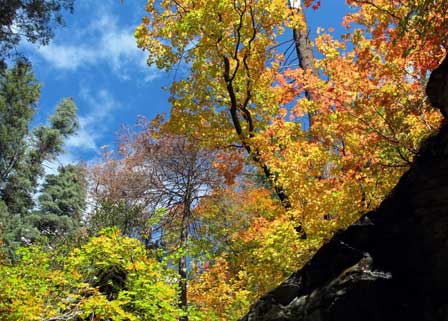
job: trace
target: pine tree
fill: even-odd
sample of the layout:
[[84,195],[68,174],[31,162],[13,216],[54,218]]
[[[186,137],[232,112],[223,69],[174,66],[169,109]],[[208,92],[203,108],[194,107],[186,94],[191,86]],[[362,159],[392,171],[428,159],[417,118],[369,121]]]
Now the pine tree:
[[74,133],[79,126],[78,120],[76,114],[77,109],[72,99],[68,98],[61,101],[55,113],[50,119],[50,126],[40,126],[34,129],[31,138],[31,145],[27,145],[24,140],[21,143],[27,147],[22,158],[17,161],[17,167],[15,172],[6,183],[2,191],[2,197],[8,208],[11,213],[16,213],[27,214],[34,206],[33,196],[36,190],[38,183],[38,179],[44,175],[44,168],[43,164],[45,161],[52,160],[62,152],[63,143],[65,138]]
[[[0,224],[1,236],[3,243],[11,254],[18,244],[25,244],[41,237],[42,226],[44,218],[31,213],[35,206],[35,197],[40,179],[45,175],[44,162],[53,160],[63,152],[64,139],[75,133],[79,125],[76,113],[78,109],[71,98],[62,100],[49,120],[49,126],[39,126],[30,131],[30,123],[35,112],[40,94],[40,86],[36,81],[29,65],[20,61],[16,66],[4,72],[0,77]],[[51,224],[59,226],[64,230],[73,225],[73,219],[78,222],[81,214],[84,201],[76,197],[72,200],[78,205],[71,212],[62,217],[46,217],[47,220],[55,221]],[[75,170],[69,169],[68,173]]]
[[85,186],[86,188],[85,172],[84,168],[78,165],[67,165],[59,167],[57,175],[49,175],[47,176],[39,197],[39,202],[41,211],[61,216],[66,215],[72,218],[80,219],[85,206]]
[[19,62],[15,67],[0,75],[0,174],[0,191],[2,190],[11,173],[15,171],[19,165],[25,154],[27,145],[25,142],[29,132],[29,124],[36,110],[36,105],[40,95],[40,87],[33,75],[30,66]]

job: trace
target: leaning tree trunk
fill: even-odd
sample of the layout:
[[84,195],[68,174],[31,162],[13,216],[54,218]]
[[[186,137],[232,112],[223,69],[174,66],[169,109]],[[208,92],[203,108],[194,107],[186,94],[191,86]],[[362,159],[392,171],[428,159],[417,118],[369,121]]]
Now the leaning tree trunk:
[[[336,234],[331,241],[324,245],[304,267],[292,275],[281,285],[257,301],[241,321],[399,321],[448,321],[448,125],[446,121],[439,132],[422,143],[420,150],[411,167],[403,176],[397,185],[377,209],[364,215],[360,220],[347,229]],[[427,90],[430,101],[441,109],[446,109],[448,102],[448,70],[445,62],[431,75]]]

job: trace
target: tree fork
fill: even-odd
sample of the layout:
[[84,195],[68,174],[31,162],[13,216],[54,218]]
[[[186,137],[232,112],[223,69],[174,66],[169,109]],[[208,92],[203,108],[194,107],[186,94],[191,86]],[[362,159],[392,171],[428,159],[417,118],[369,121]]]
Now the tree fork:
[[[242,128],[238,114],[238,105],[236,95],[233,86],[233,78],[230,74],[230,62],[228,57],[223,56],[224,68],[224,79],[226,83],[226,88],[230,98],[230,103],[229,110],[234,128],[244,148],[255,163],[261,167],[265,176],[274,189],[276,194],[280,200],[285,209],[290,209],[291,205],[289,199],[282,186],[278,185],[275,181],[275,178],[269,167],[261,160],[260,154],[257,149],[254,151],[248,142]],[[245,119],[248,123],[249,131],[249,136],[253,136],[253,126],[249,110],[244,106],[242,106],[243,111],[246,115]],[[245,105],[249,104],[249,99],[246,99]]]

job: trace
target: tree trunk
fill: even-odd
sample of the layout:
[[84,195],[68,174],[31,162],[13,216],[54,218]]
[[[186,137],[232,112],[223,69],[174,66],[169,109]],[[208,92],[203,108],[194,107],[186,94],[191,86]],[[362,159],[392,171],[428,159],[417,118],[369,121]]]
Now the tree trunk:
[[[295,14],[299,15],[303,22],[304,27],[300,29],[296,28],[293,29],[293,36],[299,65],[304,71],[311,70],[311,74],[317,77],[319,76],[314,63],[314,56],[311,42],[309,38],[309,31],[307,22],[302,5]],[[310,91],[306,90],[305,93],[306,98],[311,101],[315,101],[316,97]],[[312,117],[311,113],[308,113],[309,127],[312,128]]]
[[[188,237],[188,226],[185,226],[183,222],[180,238],[180,247],[184,252],[179,259],[178,267],[179,279],[180,299],[179,306],[186,314],[187,310],[188,301],[187,298],[187,259],[186,248]],[[188,316],[182,316],[178,321],[188,321]]]
[[180,235],[180,247],[182,250],[182,255],[179,259],[178,269],[179,277],[180,298],[179,305],[185,314],[185,315],[180,318],[179,321],[188,321],[188,316],[186,315],[188,308],[187,285],[187,252],[190,220],[192,215],[191,210],[193,202],[193,192],[192,175],[194,175],[193,170],[193,165],[194,164],[190,163],[191,167],[189,168],[185,192],[183,203],[182,216],[181,228]]

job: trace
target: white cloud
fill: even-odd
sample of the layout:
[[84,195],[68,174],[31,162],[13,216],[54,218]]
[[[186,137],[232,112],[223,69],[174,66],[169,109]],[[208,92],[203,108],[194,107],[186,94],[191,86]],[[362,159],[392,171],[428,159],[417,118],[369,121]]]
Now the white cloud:
[[69,150],[99,151],[97,143],[107,129],[108,126],[113,119],[112,116],[114,111],[121,107],[107,90],[101,90],[93,95],[88,89],[83,89],[80,94],[80,96],[87,106],[89,111],[87,114],[79,116],[80,128],[76,134],[68,138],[66,142],[66,145]]
[[[132,9],[126,8],[126,12],[118,11],[125,8],[120,5],[118,0],[79,0],[73,18],[69,18],[67,27],[56,29],[56,36],[48,46],[38,47],[29,43],[24,44],[25,48],[36,65],[40,64],[52,71],[54,76],[66,75],[76,83],[81,82],[82,90],[74,97],[80,110],[79,114],[80,128],[76,134],[66,139],[63,154],[56,159],[46,163],[45,167],[47,173],[56,173],[59,166],[82,161],[92,162],[100,157],[100,146],[110,141],[111,129],[116,127],[118,111],[127,107],[128,101],[123,100],[124,106],[115,98],[121,94],[113,91],[111,84],[107,79],[96,77],[95,73],[99,73],[103,76],[135,81],[137,86],[152,81],[162,74],[154,67],[148,67],[146,63],[147,54],[137,48],[133,34],[135,26],[143,12],[146,0],[126,0],[124,4]],[[112,88],[107,90],[97,90],[97,88]],[[71,78],[76,71],[80,72]],[[132,10],[133,17],[129,18]]]
[[71,27],[76,31],[70,30],[66,30],[52,42],[46,46],[37,47],[31,44],[26,45],[47,63],[54,68],[72,71],[85,67],[90,67],[101,64],[106,64],[110,66],[116,75],[125,80],[131,79],[129,75],[136,70],[143,75],[140,77],[146,81],[151,81],[157,78],[160,72],[155,68],[149,68],[146,63],[146,54],[137,47],[135,39],[133,35],[134,27],[120,25],[117,19],[100,5],[97,10],[102,12],[98,15],[92,14],[92,18],[97,16],[102,17],[91,22],[86,26]]
[[[46,160],[43,164],[45,172],[45,176],[48,175],[54,175],[58,173],[58,169],[60,166],[64,166],[70,164],[77,163],[80,161],[74,154],[69,152],[65,152],[64,154],[60,155],[55,159],[50,161]],[[42,183],[40,181],[39,185]]]
[[41,57],[48,62],[54,67],[60,69],[66,69],[73,70],[78,69],[81,65],[90,64],[97,60],[91,48],[86,48],[78,47],[67,45],[57,45],[54,44],[40,48],[39,48],[38,52]]
[[85,150],[95,150],[97,149],[96,140],[96,135],[93,135],[84,126],[81,126],[81,127],[77,133],[77,134],[67,139],[67,146],[71,148],[77,148]]
[[83,106],[82,110],[88,110],[88,112],[80,115],[79,118],[80,127],[76,133],[66,139],[64,146],[64,153],[60,155],[55,159],[44,162],[45,175],[58,173],[59,166],[64,166],[68,164],[78,163],[87,160],[82,157],[85,153],[97,155],[87,161],[91,161],[98,156],[99,149],[99,142],[108,131],[108,127],[114,121],[113,116],[115,112],[121,108],[121,106],[109,91],[102,89],[94,93],[88,89],[83,88],[79,95],[80,99],[76,103]]

